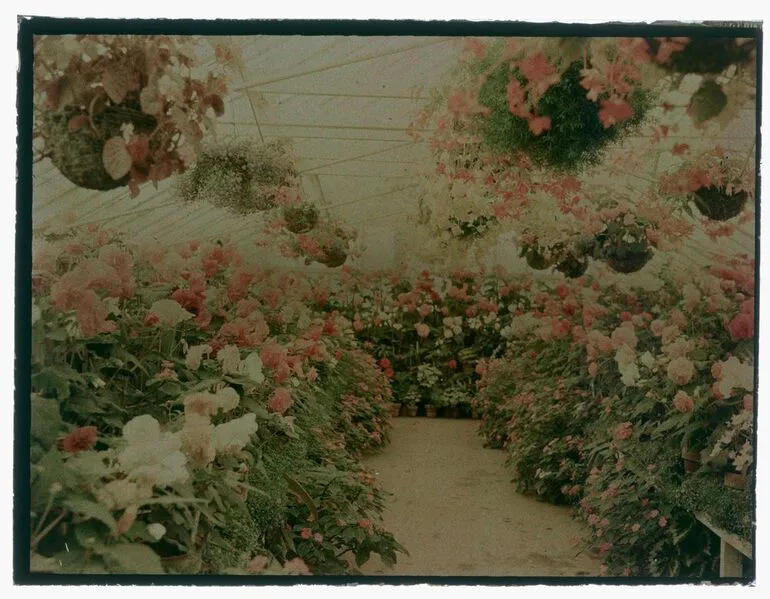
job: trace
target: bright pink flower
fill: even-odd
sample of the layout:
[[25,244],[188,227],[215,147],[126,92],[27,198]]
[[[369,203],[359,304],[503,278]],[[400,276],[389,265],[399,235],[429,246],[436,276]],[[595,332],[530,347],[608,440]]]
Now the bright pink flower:
[[303,539],[310,539],[313,534],[311,529],[309,528],[303,528],[300,533],[300,537]]
[[454,359],[450,359],[447,364],[448,367],[453,370],[457,368],[457,361]]
[[511,79],[508,84],[506,90],[506,94],[509,111],[514,115],[524,118],[528,117],[528,111],[524,105],[525,103],[525,92],[519,81],[515,79]]
[[668,521],[667,520],[665,517],[660,517],[658,521],[659,527],[663,528],[667,525]]

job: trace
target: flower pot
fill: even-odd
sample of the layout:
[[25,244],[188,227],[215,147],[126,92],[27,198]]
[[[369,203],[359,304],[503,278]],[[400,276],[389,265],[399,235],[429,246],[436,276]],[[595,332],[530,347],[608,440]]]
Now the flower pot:
[[418,409],[417,406],[407,406],[407,415],[410,417],[416,417]]
[[746,476],[742,474],[733,472],[726,472],[724,475],[724,483],[725,487],[734,489],[743,490],[746,488]]
[[695,452],[688,449],[687,447],[682,450],[682,456],[684,463],[684,469],[686,473],[692,473],[696,471],[700,468],[701,464],[701,457],[699,452]]
[[107,191],[127,185],[130,178],[129,174],[116,180],[107,171],[104,166],[103,157],[105,142],[110,138],[121,135],[121,127],[124,123],[133,125],[135,133],[151,133],[158,123],[155,118],[142,112],[138,104],[127,101],[120,105],[106,107],[91,118],[93,126],[89,123],[74,131],[70,127],[71,120],[76,117],[88,116],[88,111],[76,106],[65,106],[61,111],[47,113],[43,116],[40,130],[52,162],[69,181],[82,188],[103,191]]
[[437,412],[435,406],[430,405],[426,405],[426,417],[432,418],[436,418]]
[[324,259],[318,260],[321,263],[331,268],[335,268],[343,265],[348,257],[347,253],[343,247],[339,244],[335,244],[324,248],[324,251],[326,255]]
[[700,213],[713,220],[721,221],[725,221],[735,217],[742,211],[749,195],[744,191],[728,194],[724,187],[719,188],[711,186],[699,189],[693,195],[693,200]]
[[536,244],[524,246],[521,251],[520,256],[524,257],[529,267],[535,270],[544,270],[548,268],[552,265],[552,259],[546,256],[545,251]]
[[402,405],[400,404],[391,403],[389,406],[389,410],[391,417],[398,417],[400,414]]

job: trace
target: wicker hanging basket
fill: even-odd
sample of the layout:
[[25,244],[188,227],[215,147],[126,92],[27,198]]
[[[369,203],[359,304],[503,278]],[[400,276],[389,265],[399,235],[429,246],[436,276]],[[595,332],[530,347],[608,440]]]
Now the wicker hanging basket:
[[740,214],[744,207],[748,198],[748,194],[744,191],[739,191],[729,194],[725,187],[716,187],[712,186],[701,188],[693,193],[693,200],[700,213],[712,220],[722,221],[726,221],[735,217]]
[[61,111],[44,113],[41,117],[40,131],[46,145],[46,150],[52,162],[67,179],[79,187],[95,190],[106,191],[127,185],[130,178],[128,174],[116,180],[104,169],[103,152],[106,140],[121,135],[121,127],[125,124],[133,125],[134,133],[151,133],[158,123],[155,118],[142,112],[137,102],[127,101],[120,105],[106,106],[90,118],[91,123],[73,131],[70,127],[70,123],[73,118],[81,116],[88,117],[87,109],[75,106],[65,106]]
[[286,206],[283,210],[283,217],[286,222],[286,228],[291,232],[297,234],[306,233],[312,230],[319,223],[319,214],[317,209],[312,205],[306,203],[295,206]]

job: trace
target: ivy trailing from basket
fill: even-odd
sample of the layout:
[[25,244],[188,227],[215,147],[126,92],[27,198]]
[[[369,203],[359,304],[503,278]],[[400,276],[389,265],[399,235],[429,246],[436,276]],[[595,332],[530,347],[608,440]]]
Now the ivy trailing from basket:
[[752,39],[728,37],[703,37],[699,38],[646,38],[651,54],[656,62],[669,72],[684,74],[720,74],[731,65],[746,66],[753,63],[756,49],[756,41]]
[[649,262],[653,255],[650,242],[647,237],[645,225],[633,217],[622,215],[607,223],[604,229],[596,237],[596,245],[594,251],[594,257],[605,261],[612,270],[619,273],[627,274],[639,271]]
[[479,93],[479,101],[490,110],[488,115],[479,115],[476,120],[483,139],[494,151],[515,154],[524,153],[538,166],[571,172],[575,172],[599,162],[602,150],[610,143],[619,139],[640,124],[650,104],[650,93],[640,90],[633,91],[619,116],[625,117],[610,125],[612,117],[604,112],[600,101],[607,101],[607,96],[598,96],[599,103],[590,99],[583,84],[583,61],[574,61],[561,75],[557,82],[549,86],[536,103],[533,109],[543,129],[532,125],[534,121],[512,113],[510,107],[509,85],[513,80],[525,89],[529,82],[518,67],[511,72],[508,64],[504,64],[489,75]]

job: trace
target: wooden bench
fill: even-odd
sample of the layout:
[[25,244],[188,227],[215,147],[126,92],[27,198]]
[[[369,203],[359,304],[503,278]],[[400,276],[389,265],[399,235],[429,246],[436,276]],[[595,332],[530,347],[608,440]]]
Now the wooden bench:
[[747,557],[753,560],[753,548],[752,544],[740,538],[736,535],[728,532],[714,525],[706,514],[702,513],[695,513],[695,518],[720,538],[720,577],[731,578],[742,578],[743,574],[743,564],[742,555]]

